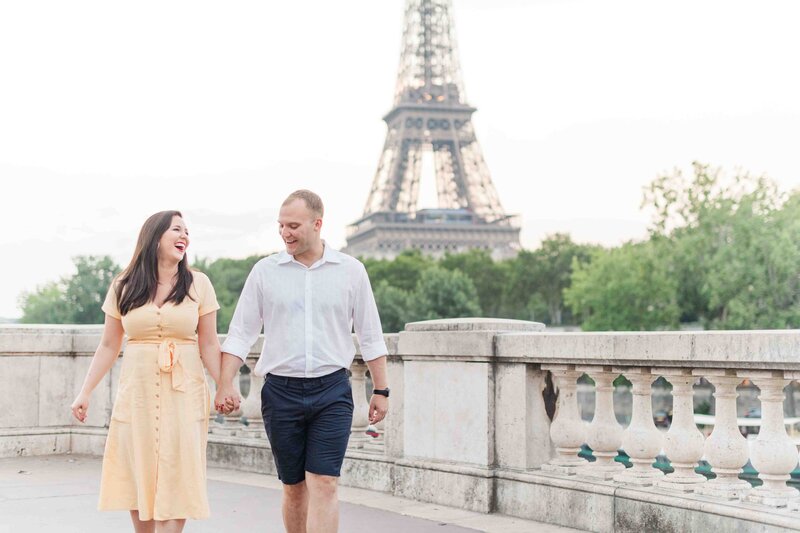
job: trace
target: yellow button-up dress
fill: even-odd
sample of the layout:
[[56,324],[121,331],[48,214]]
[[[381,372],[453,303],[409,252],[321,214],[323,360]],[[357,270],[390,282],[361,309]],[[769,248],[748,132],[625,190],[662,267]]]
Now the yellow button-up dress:
[[210,405],[210,399],[197,342],[198,317],[219,309],[214,290],[207,276],[193,271],[193,283],[187,298],[179,305],[169,302],[159,308],[152,302],[120,316],[113,284],[102,307],[107,315],[120,319],[128,339],[123,355],[118,390],[114,404],[104,454],[98,509],[103,510],[138,510],[140,520],[201,519],[209,516],[206,481],[206,451]]

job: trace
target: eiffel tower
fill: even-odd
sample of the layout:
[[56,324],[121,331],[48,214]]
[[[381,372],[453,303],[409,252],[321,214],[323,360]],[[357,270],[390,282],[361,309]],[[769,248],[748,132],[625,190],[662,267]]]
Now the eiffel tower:
[[[476,248],[489,250],[494,258],[512,257],[519,251],[519,228],[515,218],[504,213],[477,140],[471,118],[476,109],[466,103],[456,47],[451,2],[447,0],[406,0],[401,55],[393,108],[383,119],[387,123],[388,133],[362,218],[348,227],[346,252],[350,255],[392,259],[404,249],[415,248],[428,255],[439,256],[447,252],[456,253]],[[427,160],[435,175],[438,209],[418,209],[423,160]]]

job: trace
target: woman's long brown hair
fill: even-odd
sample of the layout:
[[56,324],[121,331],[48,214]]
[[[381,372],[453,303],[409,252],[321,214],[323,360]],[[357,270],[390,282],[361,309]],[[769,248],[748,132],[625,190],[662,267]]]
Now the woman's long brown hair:
[[[174,216],[183,217],[180,211],[163,211],[154,214],[146,220],[140,231],[135,251],[130,263],[123,271],[118,279],[116,293],[120,315],[125,315],[132,310],[145,305],[155,299],[158,283],[158,257],[157,253],[159,242],[162,236],[170,227]],[[187,297],[193,280],[193,276],[188,266],[188,257],[185,253],[183,258],[178,264],[177,280],[172,290],[166,298],[165,303],[171,301],[178,305]]]

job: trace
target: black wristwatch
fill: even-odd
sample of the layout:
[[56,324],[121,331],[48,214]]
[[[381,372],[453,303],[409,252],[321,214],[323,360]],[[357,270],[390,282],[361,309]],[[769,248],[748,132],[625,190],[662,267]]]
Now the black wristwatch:
[[390,394],[390,389],[388,388],[384,388],[386,389],[374,389],[373,392],[374,395],[381,395],[388,398]]

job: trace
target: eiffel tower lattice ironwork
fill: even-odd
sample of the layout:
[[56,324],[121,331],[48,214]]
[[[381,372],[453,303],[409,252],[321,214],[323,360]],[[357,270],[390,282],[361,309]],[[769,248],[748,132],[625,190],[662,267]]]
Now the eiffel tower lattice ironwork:
[[[401,56],[393,107],[384,119],[389,129],[362,218],[349,227],[346,251],[354,255],[391,258],[404,249],[415,248],[432,255],[478,248],[489,250],[496,257],[508,257],[516,254],[519,248],[519,229],[514,218],[504,212],[476,137],[471,118],[476,109],[466,103],[456,46],[450,0],[406,0]],[[418,209],[423,161],[432,152],[438,209]]]

